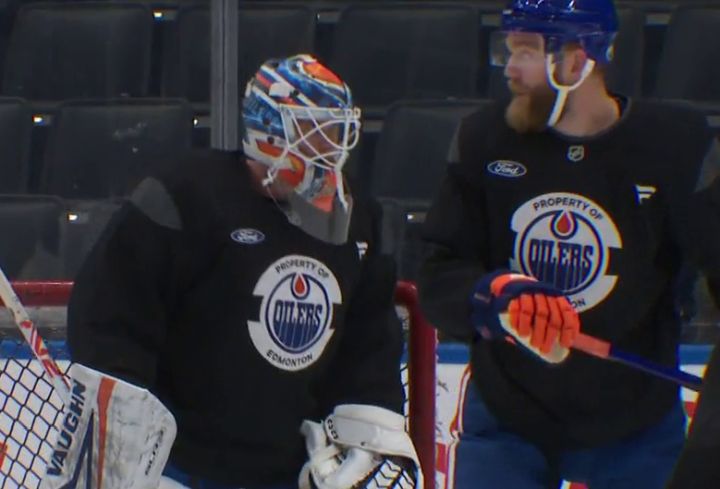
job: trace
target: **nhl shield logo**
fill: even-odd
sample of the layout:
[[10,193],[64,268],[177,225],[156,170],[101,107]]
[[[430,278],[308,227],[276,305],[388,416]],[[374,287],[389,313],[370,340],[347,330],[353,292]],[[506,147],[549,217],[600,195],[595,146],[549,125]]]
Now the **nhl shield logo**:
[[576,162],[582,161],[585,157],[585,147],[582,145],[573,145],[569,147],[567,153],[567,158],[569,161]]
[[337,280],[331,270],[320,261],[306,256],[288,255],[270,265],[262,275],[255,286],[254,295],[262,297],[258,321],[248,321],[249,334],[255,347],[265,360],[281,370],[297,371],[308,367],[318,360],[333,334],[333,317],[334,307],[342,303],[342,296]]
[[581,195],[569,193],[549,193],[534,198],[519,207],[513,215],[511,226],[516,233],[513,257],[509,260],[513,269],[553,285],[566,294],[575,308],[580,312],[590,309],[603,301],[614,289],[618,277],[607,274],[612,249],[622,249],[622,239],[611,216],[595,202]]

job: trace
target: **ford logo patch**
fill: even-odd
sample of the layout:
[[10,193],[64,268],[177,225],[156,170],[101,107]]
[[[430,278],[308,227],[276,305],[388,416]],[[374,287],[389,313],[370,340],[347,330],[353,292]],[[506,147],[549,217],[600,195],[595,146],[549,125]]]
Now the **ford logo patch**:
[[265,235],[260,231],[255,229],[249,228],[242,228],[234,230],[231,234],[231,238],[235,241],[242,244],[256,244],[260,243],[265,240]]
[[523,176],[527,173],[526,167],[520,163],[508,160],[496,160],[487,165],[487,170],[491,173],[498,176],[510,178],[515,178]]

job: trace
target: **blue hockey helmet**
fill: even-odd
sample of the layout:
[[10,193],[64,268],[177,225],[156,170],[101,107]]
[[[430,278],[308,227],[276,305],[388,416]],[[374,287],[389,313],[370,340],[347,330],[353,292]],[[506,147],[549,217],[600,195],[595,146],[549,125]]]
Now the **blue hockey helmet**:
[[613,0],[512,0],[502,14],[502,30],[506,32],[519,31],[543,34],[545,41],[545,49],[547,53],[558,52],[565,43],[578,43],[592,60],[598,63],[609,63],[613,57],[613,45],[618,29],[618,20]]
[[[511,0],[502,14],[501,29],[491,37],[491,63],[498,66],[507,65],[513,58],[510,46],[515,42],[525,46],[532,46],[531,49],[521,49],[522,56],[516,57],[524,62],[537,66],[544,65],[549,84],[556,91],[557,96],[547,124],[554,127],[561,115],[569,93],[578,88],[589,76],[596,65],[611,63],[614,53],[613,46],[618,28],[617,14],[612,0]],[[556,67],[562,53],[562,48],[569,43],[577,43],[588,56],[578,79],[573,84],[564,84],[556,78]]]

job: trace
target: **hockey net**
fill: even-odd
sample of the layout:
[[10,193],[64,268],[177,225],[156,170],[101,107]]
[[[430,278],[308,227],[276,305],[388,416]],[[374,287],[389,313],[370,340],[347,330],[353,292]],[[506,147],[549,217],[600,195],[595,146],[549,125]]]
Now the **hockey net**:
[[[62,409],[62,403],[40,365],[32,356],[30,350],[19,335],[8,311],[0,307],[0,489],[38,489],[51,453],[56,424]],[[401,369],[407,399],[405,412],[409,431],[417,447],[428,489],[434,488],[435,441],[435,389],[436,337],[434,331],[420,314],[415,286],[408,282],[400,282],[396,290],[396,302],[399,314],[405,323],[407,334],[407,355]],[[68,282],[15,282],[13,286],[45,340],[52,355],[64,373],[69,366],[68,356],[64,341],[66,307],[72,285]]]

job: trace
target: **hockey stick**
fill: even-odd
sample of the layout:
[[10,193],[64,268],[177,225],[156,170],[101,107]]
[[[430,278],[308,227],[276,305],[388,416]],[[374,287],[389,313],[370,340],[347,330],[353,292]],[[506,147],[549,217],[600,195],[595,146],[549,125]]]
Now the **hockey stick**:
[[[700,391],[702,387],[702,378],[675,368],[667,367],[635,354],[618,349],[606,341],[580,332],[574,341],[572,348],[595,357],[616,362],[645,372],[660,378],[668,380],[695,391]],[[501,313],[499,317],[504,329],[509,332],[512,328],[509,324],[509,313]],[[512,334],[507,335],[512,341],[516,341]]]
[[685,372],[681,370],[664,366],[637,355],[627,352],[618,349],[606,341],[586,334],[580,333],[573,344],[572,348],[596,357],[613,361],[646,372],[650,374],[676,383],[682,386],[695,391],[700,391],[702,386],[702,378]]
[[53,386],[57,392],[64,404],[70,399],[70,384],[63,375],[53,358],[50,356],[49,351],[37,328],[30,318],[27,311],[19,299],[3,270],[0,267],[0,298],[5,305],[11,312],[14,320],[25,340],[30,347],[34,356],[41,364],[46,373],[52,381]]

